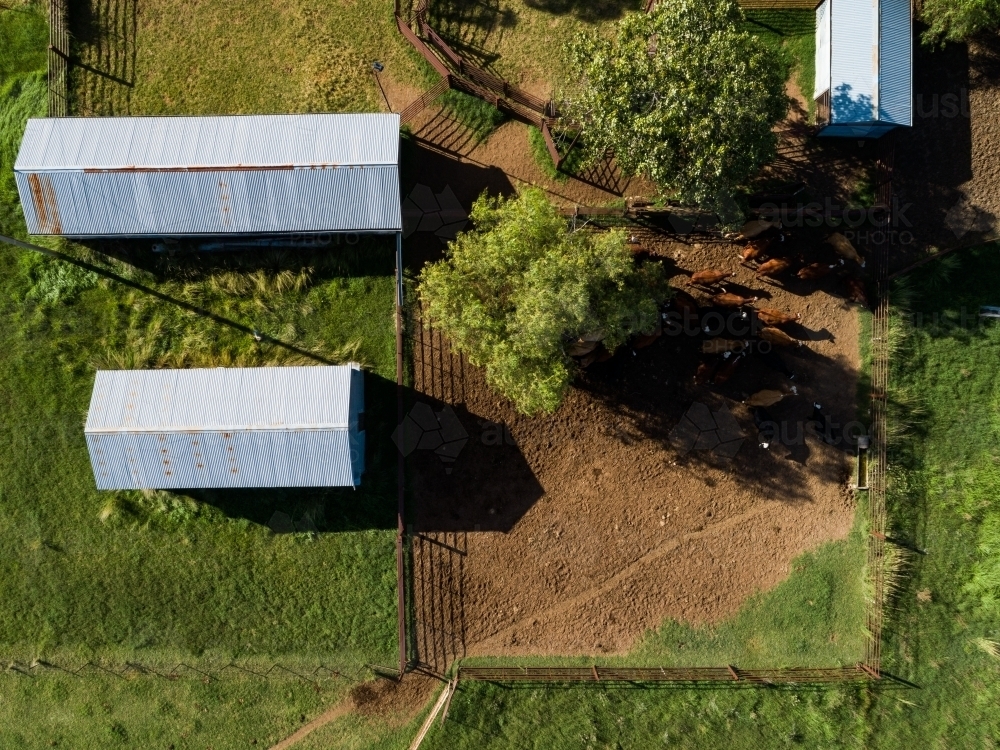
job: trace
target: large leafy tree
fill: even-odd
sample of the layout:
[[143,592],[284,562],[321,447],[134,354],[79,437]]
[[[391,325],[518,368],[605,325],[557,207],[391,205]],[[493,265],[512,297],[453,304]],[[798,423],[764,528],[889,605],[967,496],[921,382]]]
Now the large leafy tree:
[[965,40],[979,32],[1000,30],[1000,0],[923,0],[920,17],[929,26],[923,36],[924,41],[932,44],[947,41],[957,42]]
[[473,364],[484,368],[489,385],[515,402],[520,411],[527,414],[554,410],[560,403],[577,369],[566,349],[581,337],[598,340],[612,351],[634,333],[651,332],[659,325],[659,304],[668,292],[660,263],[636,264],[621,232],[572,231],[540,190],[530,189],[512,199],[479,197],[472,209],[473,230],[460,235],[449,246],[445,259],[423,268],[417,293],[432,321]]
[[619,22],[613,39],[581,33],[568,47],[576,82],[569,96],[569,115],[583,126],[587,144],[595,155],[613,149],[619,164],[627,173],[645,173],[665,191],[686,202],[715,206],[758,171],[775,154],[776,140],[772,127],[786,114],[788,103],[784,90],[786,68],[775,52],[746,30],[741,10],[733,0],[661,0],[649,14],[630,14]]

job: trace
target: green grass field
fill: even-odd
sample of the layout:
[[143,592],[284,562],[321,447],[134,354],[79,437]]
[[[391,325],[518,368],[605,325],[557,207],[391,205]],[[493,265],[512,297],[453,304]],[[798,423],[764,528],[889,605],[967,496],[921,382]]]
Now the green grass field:
[[[98,493],[94,487],[82,430],[95,368],[281,364],[306,360],[276,347],[260,346],[243,334],[67,264],[9,247],[0,253],[0,390],[3,469],[0,481],[0,650],[5,660],[40,658],[75,668],[88,658],[120,665],[129,660],[166,669],[178,662],[214,666],[232,659],[264,668],[276,662],[306,672],[323,663],[365,680],[364,663],[395,663],[395,486],[387,437],[394,424],[393,247],[374,241],[309,251],[154,259],[145,247],[133,246],[131,266],[89,248],[49,239],[42,242],[169,295],[331,359],[359,359],[368,371],[370,465],[361,491],[206,492],[193,497],[169,493]],[[205,686],[195,676],[172,682],[153,677],[72,677],[46,671],[33,678],[9,673],[0,689],[0,746],[7,747],[187,747],[247,747],[253,739],[265,746],[287,734],[345,691],[349,683],[327,679],[320,694],[296,678],[228,678]],[[45,24],[37,5],[0,12],[0,37],[4,42],[0,83],[0,232],[25,236],[11,169],[27,117],[45,115]],[[320,532],[275,537],[264,524],[279,508],[296,518],[308,513]]]
[[58,747],[79,750],[91,748],[212,748],[216,750],[269,746],[302,726],[301,716],[313,717],[345,694],[347,682],[326,681],[318,694],[310,684],[294,678],[270,679],[229,677],[206,684],[193,676],[170,682],[158,677],[138,676],[128,679],[92,674],[82,677],[45,673],[33,678],[14,674],[0,675],[0,747],[26,749]]
[[814,111],[813,95],[815,74],[815,13],[807,10],[758,10],[754,9],[745,11],[748,29],[755,34],[765,43],[778,51],[781,58],[788,67],[790,75],[808,104],[808,111],[811,116]]
[[[93,249],[47,239],[55,246],[161,292],[335,360],[357,359],[369,370],[369,470],[361,490],[244,492],[216,491],[187,496],[170,493],[97,493],[81,431],[96,368],[281,364],[307,360],[159,300],[58,261],[8,247],[0,253],[0,393],[4,470],[0,478],[0,647],[6,657],[81,658],[95,656],[116,660],[270,657],[346,666],[395,661],[395,489],[388,436],[394,425],[393,243],[368,241],[313,251],[154,259],[146,246],[127,247],[135,263],[119,262]],[[24,235],[11,167],[26,117],[44,115],[45,75],[11,66],[3,71],[0,128],[2,232]],[[9,59],[34,60],[48,40],[36,8],[0,13],[2,36],[21,45],[23,55],[6,51]],[[264,524],[279,508],[297,518],[309,513],[320,533],[274,536]]]

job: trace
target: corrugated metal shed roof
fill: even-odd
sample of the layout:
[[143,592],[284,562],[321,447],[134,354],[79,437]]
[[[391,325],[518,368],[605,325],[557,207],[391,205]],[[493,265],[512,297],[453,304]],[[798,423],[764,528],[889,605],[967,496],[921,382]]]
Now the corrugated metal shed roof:
[[332,169],[273,171],[109,172],[55,171],[15,175],[29,233],[87,237],[162,237],[204,235],[345,232],[396,232],[402,227],[398,174],[396,167],[345,167]]
[[880,34],[879,53],[880,59],[879,82],[879,121],[908,126],[912,125],[912,32],[910,0],[880,0]]
[[98,117],[29,119],[15,165],[15,171],[98,169],[138,169],[267,167],[357,166],[398,165],[399,121],[398,114],[303,114],[187,117]]
[[210,117],[57,118],[29,121],[15,166],[15,177],[29,233],[80,237],[165,237],[343,232],[398,232],[402,227],[398,165],[399,133],[398,114],[326,114]]
[[[825,13],[817,12],[817,49],[825,42],[824,22],[830,23],[829,40],[830,68],[830,126],[820,132],[826,135],[842,135],[848,131],[831,126],[870,125],[912,125],[912,23],[909,0],[827,0]],[[816,94],[822,94],[824,85],[818,60]]]
[[876,115],[877,79],[877,34],[878,4],[872,0],[831,0],[831,34],[830,38],[831,58],[831,123],[874,121]]
[[85,432],[98,489],[343,486],[357,485],[364,468],[364,432],[358,430],[358,415],[363,409],[363,375],[356,364],[337,367],[287,367],[97,372]]

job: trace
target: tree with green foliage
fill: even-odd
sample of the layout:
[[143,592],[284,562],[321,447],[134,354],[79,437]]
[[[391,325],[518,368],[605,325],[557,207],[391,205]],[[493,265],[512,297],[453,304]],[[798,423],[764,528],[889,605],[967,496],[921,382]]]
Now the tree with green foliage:
[[1000,0],[924,0],[919,17],[929,26],[922,37],[925,42],[931,44],[963,41],[980,32],[1000,30]]
[[566,349],[570,343],[582,337],[599,338],[611,352],[634,334],[652,332],[659,326],[659,304],[669,293],[660,263],[636,264],[621,232],[572,231],[541,190],[530,188],[514,199],[480,197],[472,207],[473,230],[459,235],[449,246],[446,258],[423,269],[417,293],[430,319],[473,364],[484,368],[489,385],[513,401],[525,415],[558,408],[575,374],[576,365]]
[[583,33],[567,46],[576,83],[568,101],[569,117],[584,126],[586,145],[594,157],[613,149],[618,163],[627,174],[647,174],[663,191],[682,201],[714,207],[750,178],[775,155],[776,139],[772,126],[785,116],[789,102],[784,90],[786,68],[776,52],[746,30],[742,12],[733,0],[671,0],[657,4],[652,13],[628,15],[618,23],[614,39]]

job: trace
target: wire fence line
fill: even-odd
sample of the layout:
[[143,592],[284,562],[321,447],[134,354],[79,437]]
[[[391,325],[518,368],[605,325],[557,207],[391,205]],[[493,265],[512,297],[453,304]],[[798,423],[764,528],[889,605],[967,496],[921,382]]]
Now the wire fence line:
[[[887,438],[886,420],[889,373],[889,271],[891,246],[889,242],[871,245],[876,298],[871,327],[871,406],[870,453],[872,457],[868,499],[870,532],[868,542],[867,563],[872,589],[872,597],[866,609],[866,626],[869,636],[866,651],[865,665],[877,676],[881,668],[881,647],[885,590],[886,510]],[[895,135],[890,133],[879,140],[875,166],[876,199],[881,205],[892,206]]]
[[[321,680],[340,679],[356,682],[366,679],[365,669],[354,667],[333,666],[322,664],[309,669],[301,667],[294,668],[278,663],[264,665],[230,662],[224,664],[202,665],[196,666],[182,661],[169,666],[130,661],[115,664],[89,660],[77,666],[66,663],[37,659],[27,662],[3,658],[0,662],[4,673],[33,678],[39,675],[59,673],[82,678],[95,675],[105,675],[126,679],[134,679],[140,676],[156,677],[173,681],[184,679],[197,679],[207,682],[236,677],[273,678],[294,678],[319,687]],[[366,669],[379,673],[396,674],[393,668],[366,664]]]
[[743,686],[803,685],[870,681],[876,677],[861,664],[852,667],[808,668],[743,669],[731,665],[720,667],[611,667],[607,666],[573,667],[540,666],[532,667],[472,667],[460,666],[457,671],[458,680],[495,682],[500,683],[650,683],[739,683]]

